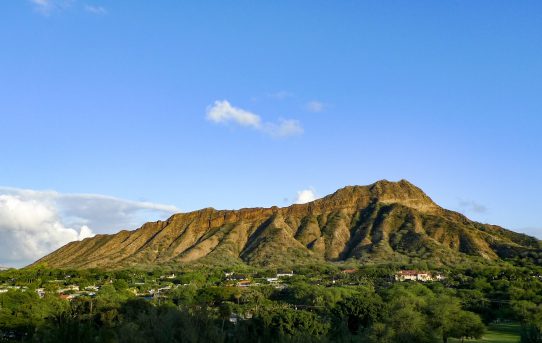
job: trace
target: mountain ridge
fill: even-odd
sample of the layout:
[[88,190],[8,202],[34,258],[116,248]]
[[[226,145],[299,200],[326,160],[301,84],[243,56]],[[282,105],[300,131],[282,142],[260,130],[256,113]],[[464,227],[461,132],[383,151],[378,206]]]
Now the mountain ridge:
[[236,210],[218,210],[211,208],[173,215],[165,221],[150,222],[133,231],[123,230],[111,235],[101,235],[70,243],[36,262],[62,268],[109,268],[139,265],[177,263],[230,263],[241,262],[258,265],[299,263],[305,261],[403,261],[414,258],[449,262],[458,261],[470,255],[492,260],[539,253],[541,244],[537,239],[493,225],[477,223],[459,213],[447,210],[439,206],[419,188],[406,180],[395,182],[381,180],[367,186],[346,186],[329,195],[306,204],[295,204],[287,207],[247,208]]

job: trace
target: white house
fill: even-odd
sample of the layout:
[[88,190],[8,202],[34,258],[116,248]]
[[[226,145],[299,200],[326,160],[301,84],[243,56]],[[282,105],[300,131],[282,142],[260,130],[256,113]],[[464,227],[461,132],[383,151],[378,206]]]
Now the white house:
[[292,271],[288,273],[277,273],[276,276],[277,278],[286,277],[292,277],[294,274],[294,272]]
[[435,280],[439,281],[443,279],[443,276],[440,274],[432,274],[431,272],[414,270],[401,270],[395,274],[395,280],[398,281],[422,281],[420,282],[435,281]]

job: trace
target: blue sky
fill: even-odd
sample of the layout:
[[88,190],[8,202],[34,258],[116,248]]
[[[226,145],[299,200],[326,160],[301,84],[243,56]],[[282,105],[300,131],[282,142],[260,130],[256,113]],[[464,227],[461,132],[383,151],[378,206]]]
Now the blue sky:
[[[157,1],[13,0],[0,3],[0,171],[0,183],[11,197],[18,190],[50,191],[63,195],[103,195],[158,211],[148,219],[167,217],[173,210],[188,211],[204,207],[233,208],[292,204],[302,189],[323,196],[345,185],[368,184],[380,179],[407,179],[424,189],[441,206],[463,212],[475,220],[501,225],[542,238],[542,179],[542,139],[542,2],[536,1]],[[51,207],[64,226],[69,227],[56,201]],[[92,232],[112,232],[115,228],[98,222]],[[146,217],[123,222],[135,226]]]

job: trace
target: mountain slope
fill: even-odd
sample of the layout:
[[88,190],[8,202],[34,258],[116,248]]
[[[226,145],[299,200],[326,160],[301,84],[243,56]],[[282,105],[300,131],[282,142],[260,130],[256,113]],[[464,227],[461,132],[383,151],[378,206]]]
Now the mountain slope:
[[540,240],[495,226],[482,224],[471,221],[461,214],[443,209],[437,205],[421,190],[407,181],[391,182],[383,180],[368,186],[349,186],[311,203],[284,207],[242,209],[236,211],[208,209],[174,215],[166,221],[151,222],[134,231],[122,231],[113,235],[100,235],[80,241],[70,243],[36,262],[53,267],[73,267],[80,268],[103,267],[107,268],[145,264],[184,263],[196,261],[214,263],[243,262],[259,265],[299,263],[305,261],[340,261],[350,259],[365,261],[408,261],[411,257],[443,261],[457,261],[470,255],[491,259],[540,252]]

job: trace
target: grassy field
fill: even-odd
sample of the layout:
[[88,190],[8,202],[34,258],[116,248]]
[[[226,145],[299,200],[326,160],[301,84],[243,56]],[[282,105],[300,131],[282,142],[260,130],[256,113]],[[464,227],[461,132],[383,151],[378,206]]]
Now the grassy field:
[[[518,343],[520,339],[520,328],[519,324],[515,323],[509,323],[505,324],[492,324],[488,326],[488,330],[482,339],[476,340],[465,340],[465,342],[503,343]],[[461,340],[454,339],[450,339],[449,342],[461,342]]]

